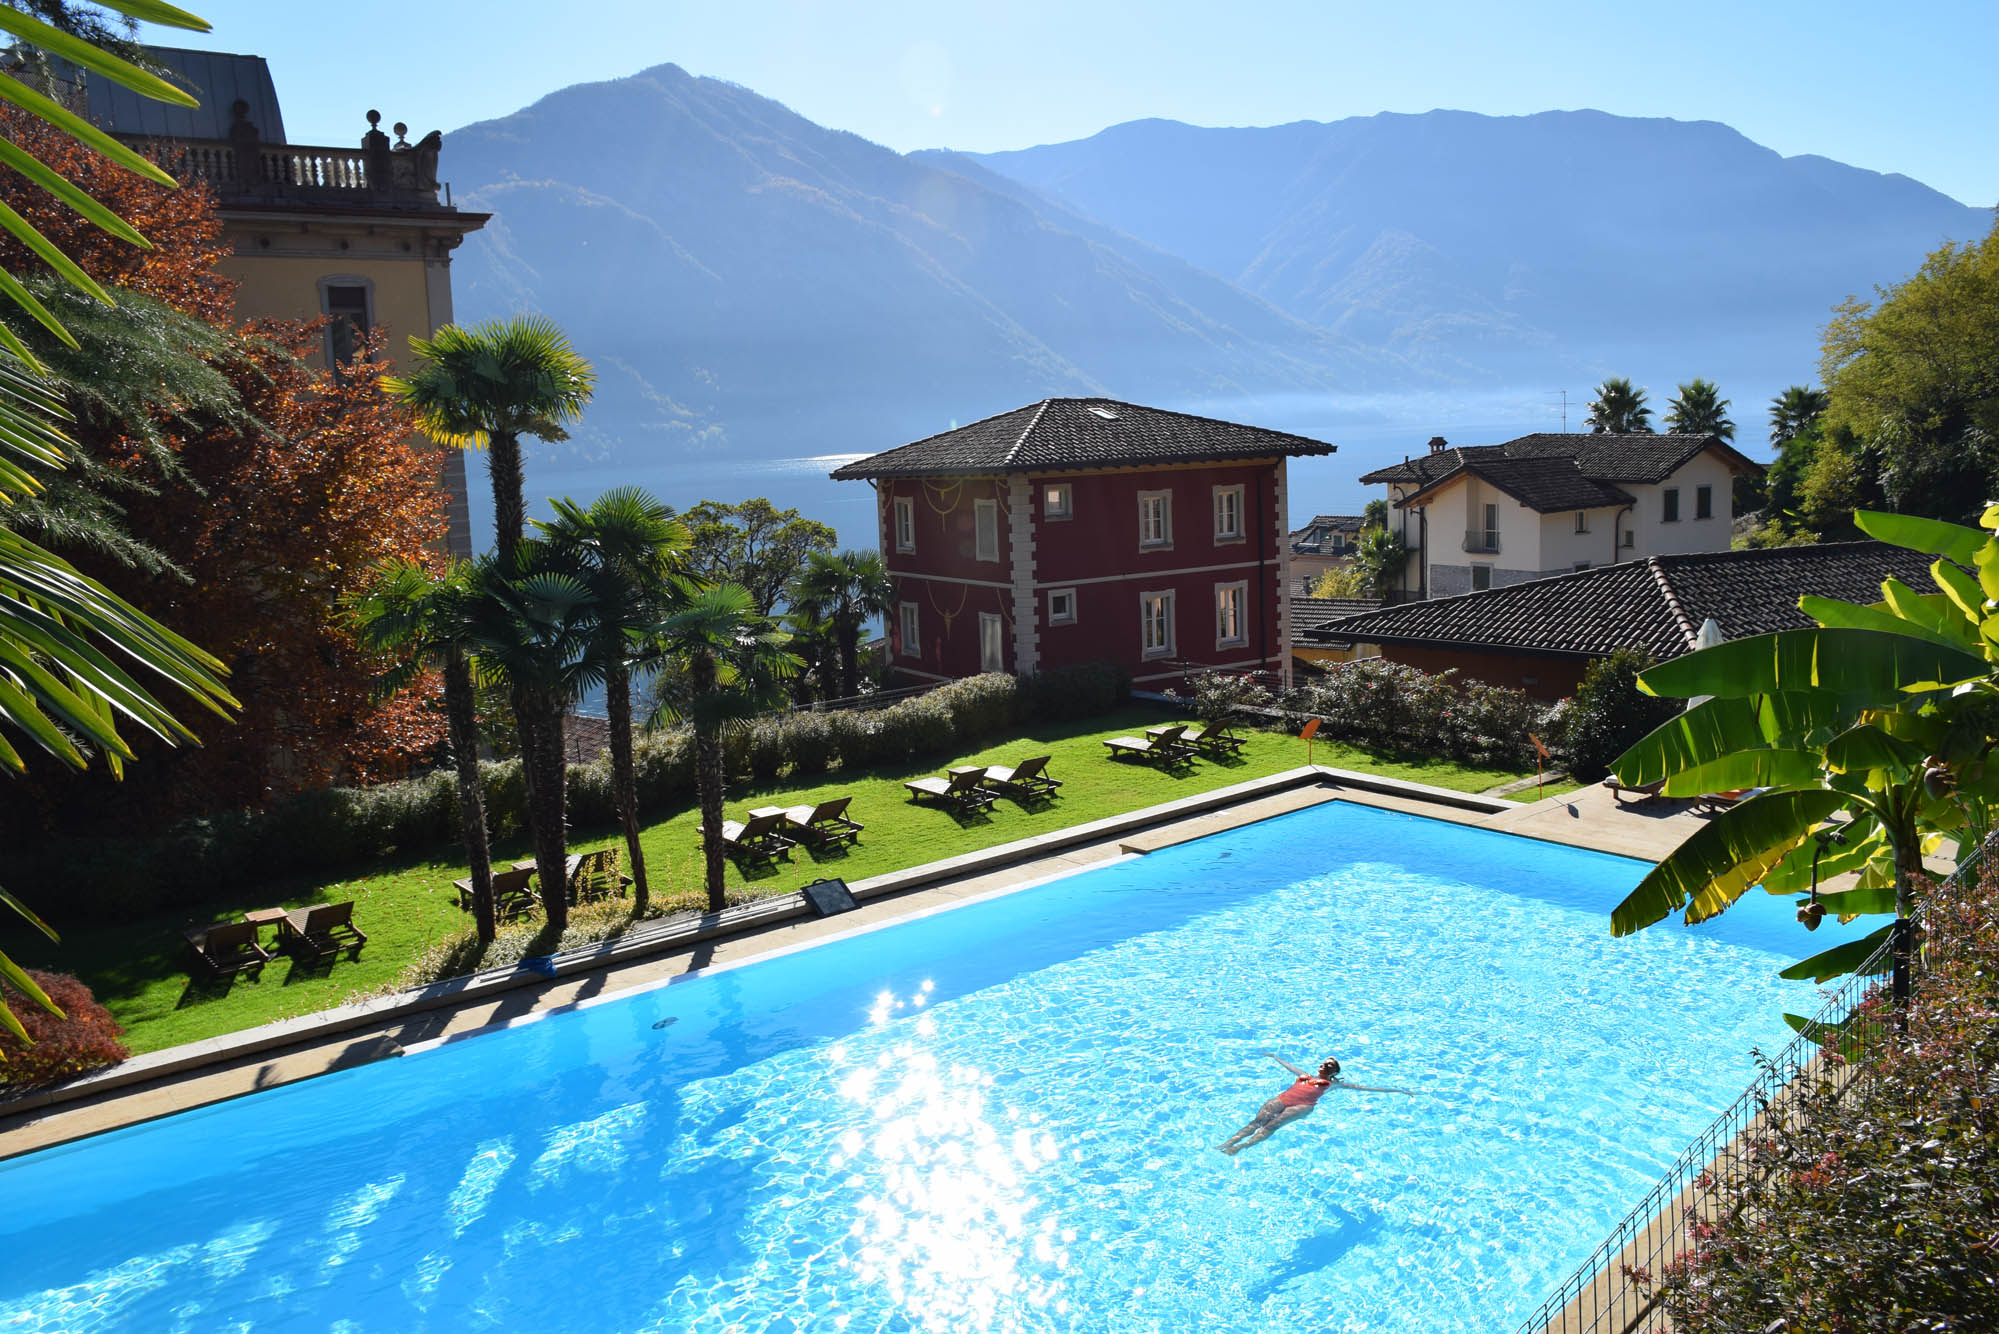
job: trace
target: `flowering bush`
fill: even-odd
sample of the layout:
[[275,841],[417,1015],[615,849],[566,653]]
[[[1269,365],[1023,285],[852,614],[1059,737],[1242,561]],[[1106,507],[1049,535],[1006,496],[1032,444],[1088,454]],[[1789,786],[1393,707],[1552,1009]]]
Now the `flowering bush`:
[[1527,734],[1537,728],[1546,710],[1523,692],[1461,679],[1455,670],[1431,675],[1411,666],[1374,658],[1333,665],[1319,680],[1290,694],[1285,701],[1285,712],[1322,719],[1321,735],[1375,748],[1440,756],[1478,765],[1515,766],[1531,763],[1534,754]]
[[[1763,1121],[1751,1170],[1730,1174],[1694,1231],[1694,1249],[1657,1275],[1633,1275],[1656,1290],[1675,1331],[1926,1331],[1990,1329],[1999,1304],[1999,989],[1999,879],[1989,862],[1974,884],[1933,895],[1926,911],[1926,937],[1905,1030],[1886,1022],[1866,1026],[1873,1040],[1830,1052],[1791,1086],[1797,1100],[1788,1114]],[[1877,993],[1870,1004],[1885,1012],[1886,998]]]
[[1196,678],[1190,694],[1185,697],[1176,696],[1206,725],[1225,723],[1247,709],[1267,709],[1275,702],[1272,693],[1249,676],[1220,672],[1208,672]]
[[18,1017],[33,1041],[24,1045],[10,1033],[0,1032],[0,1086],[15,1088],[61,1082],[124,1060],[130,1053],[117,1039],[123,1031],[104,1007],[96,1002],[88,988],[73,976],[26,970],[28,975],[64,1013],[60,1017],[45,1010],[9,985],[0,985],[0,996]]

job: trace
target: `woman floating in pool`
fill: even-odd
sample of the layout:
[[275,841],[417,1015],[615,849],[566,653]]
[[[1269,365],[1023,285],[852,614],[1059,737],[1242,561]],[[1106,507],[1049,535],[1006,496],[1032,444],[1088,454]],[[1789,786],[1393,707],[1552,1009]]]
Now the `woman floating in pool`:
[[1321,1066],[1316,1076],[1307,1073],[1272,1053],[1265,1054],[1296,1076],[1294,1083],[1265,1104],[1251,1121],[1217,1148],[1229,1156],[1263,1141],[1284,1125],[1308,1115],[1314,1110],[1320,1097],[1330,1090],[1380,1092],[1408,1094],[1406,1090],[1355,1085],[1340,1080],[1340,1065],[1336,1059],[1328,1058]]

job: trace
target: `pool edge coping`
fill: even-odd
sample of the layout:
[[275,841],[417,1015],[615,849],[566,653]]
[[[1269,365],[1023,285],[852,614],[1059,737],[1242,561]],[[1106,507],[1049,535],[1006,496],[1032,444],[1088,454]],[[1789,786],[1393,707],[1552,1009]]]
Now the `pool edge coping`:
[[[437,1010],[484,1001],[521,988],[557,983],[709,942],[743,937],[812,915],[801,892],[794,890],[712,913],[684,917],[555,954],[554,976],[517,966],[488,970],[416,988],[404,988],[303,1015],[138,1055],[101,1072],[0,1102],[0,1140],[16,1125],[69,1104],[275,1052],[311,1046],[354,1031]],[[849,888],[861,903],[888,898],[961,877],[998,871],[1085,844],[1096,843],[1308,785],[1373,792],[1485,816],[1519,808],[1519,803],[1391,777],[1311,764],[854,882]],[[1,1161],[36,1149],[0,1150]],[[105,1132],[83,1131],[75,1139]]]

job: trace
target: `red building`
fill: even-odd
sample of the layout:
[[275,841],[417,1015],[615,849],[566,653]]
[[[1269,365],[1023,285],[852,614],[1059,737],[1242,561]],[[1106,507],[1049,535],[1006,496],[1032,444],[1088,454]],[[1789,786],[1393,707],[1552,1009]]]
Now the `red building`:
[[1118,662],[1141,688],[1156,688],[1201,667],[1289,672],[1289,546],[1286,521],[1286,461],[1290,456],[1332,454],[1334,446],[1308,438],[1110,400],[1054,398],[969,424],[842,467],[832,477],[868,480],[877,490],[881,550],[896,587],[896,608],[888,623],[894,671],[917,680],[946,680],[992,670],[1022,673],[1095,660]]

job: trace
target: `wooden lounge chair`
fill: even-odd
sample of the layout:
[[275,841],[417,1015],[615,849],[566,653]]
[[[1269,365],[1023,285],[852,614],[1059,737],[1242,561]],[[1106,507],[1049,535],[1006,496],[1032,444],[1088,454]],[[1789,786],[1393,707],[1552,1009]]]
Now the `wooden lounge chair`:
[[240,972],[258,973],[273,956],[258,943],[256,923],[246,922],[218,923],[185,931],[184,937],[199,966],[211,977],[228,977]]
[[912,803],[920,803],[925,796],[961,814],[968,814],[990,807],[997,799],[995,794],[984,789],[983,782],[988,770],[982,767],[966,767],[952,772],[948,778],[928,777],[904,782]]
[[1239,753],[1245,745],[1244,741],[1233,734],[1228,724],[1218,723],[1194,728],[1183,733],[1180,739],[1183,744],[1219,757],[1233,756]]
[[1129,755],[1167,767],[1188,761],[1193,756],[1193,750],[1184,740],[1185,726],[1176,724],[1157,729],[1146,738],[1122,736],[1102,741],[1114,759]]
[[1634,786],[1621,783],[1614,772],[1606,776],[1602,781],[1602,786],[1613,792],[1614,801],[1621,804],[1624,793],[1634,793],[1640,801],[1659,795],[1667,780],[1663,778],[1652,783]]
[[[525,868],[518,867],[493,871],[492,880],[496,919],[503,921],[512,920],[532,914],[539,905],[532,888],[534,871],[531,865]],[[473,881],[468,877],[453,881],[461,910],[472,911]]]
[[1052,757],[1047,754],[1023,760],[1017,767],[991,766],[986,769],[984,779],[986,785],[1024,802],[1052,799],[1061,782],[1045,775],[1045,767]]
[[1695,799],[1695,809],[1700,813],[1717,814],[1729,809],[1752,796],[1760,794],[1766,789],[1759,788],[1731,789],[1703,795]]
[[785,827],[801,841],[823,846],[836,846],[844,841],[856,842],[865,826],[847,817],[846,812],[852,797],[843,796],[813,805],[801,805],[787,809],[784,813]]
[[350,951],[350,957],[356,959],[368,937],[352,924],[353,901],[296,909],[279,924],[279,946],[305,964],[335,957],[342,950]]
[[784,821],[784,811],[775,811],[760,815],[753,815],[745,822],[724,820],[721,834],[728,856],[742,861],[767,862],[778,856],[787,856],[794,842],[780,832]]

